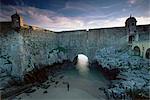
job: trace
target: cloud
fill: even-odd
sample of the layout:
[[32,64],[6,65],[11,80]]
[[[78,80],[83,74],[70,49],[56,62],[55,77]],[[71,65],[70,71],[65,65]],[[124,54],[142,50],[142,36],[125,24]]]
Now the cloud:
[[120,3],[111,4],[111,5],[102,6],[101,8],[105,9],[109,9],[120,5],[122,2],[118,2]]
[[134,4],[138,1],[136,0],[128,0],[128,3],[130,4]]
[[138,26],[139,25],[144,24],[150,24],[150,17],[146,16],[148,17],[136,17],[137,21]]
[[[116,27],[125,26],[125,22],[127,18],[128,17],[121,17],[119,18],[113,19],[99,20],[95,20],[89,21],[87,24],[89,29],[90,28],[99,28],[112,27]],[[148,24],[150,24],[149,21],[150,23],[150,17],[136,17],[137,21],[137,25]]]
[[[100,15],[94,16],[89,15],[85,16],[70,17],[64,16],[60,14],[50,10],[36,8],[34,7],[23,6],[25,7],[17,6],[12,6],[8,5],[8,6],[3,5],[2,8],[2,10],[0,14],[0,21],[6,21],[10,20],[10,16],[15,13],[16,8],[18,12],[19,13],[24,17],[25,23],[36,26],[41,27],[54,31],[61,31],[70,30],[87,29],[96,28],[113,27],[124,26],[125,24],[125,20],[128,18],[126,17],[117,17],[113,18],[108,16],[112,16],[111,12],[110,15]],[[145,17],[143,16],[141,17],[136,17],[137,21],[138,21],[137,24],[150,24],[147,22],[150,22],[150,18],[149,16]]]
[[[45,28],[56,31],[67,30],[75,29],[79,29],[83,28],[84,24],[83,26],[83,21],[78,19],[79,18],[71,18],[60,15],[59,14],[49,10],[36,8],[34,7],[28,7],[12,6],[4,6],[3,4],[3,11],[0,15],[0,21],[6,21],[10,20],[10,16],[15,13],[16,9],[17,11],[17,12],[23,16],[24,18],[25,23],[36,26]],[[8,9],[9,11],[9,12],[7,11]],[[27,17],[29,18],[26,18]]]
[[71,1],[73,2],[66,2],[65,7],[64,6],[63,10],[72,9],[81,11],[86,12],[92,11],[96,11],[98,9],[96,7],[84,2],[85,3],[81,2],[75,2]]

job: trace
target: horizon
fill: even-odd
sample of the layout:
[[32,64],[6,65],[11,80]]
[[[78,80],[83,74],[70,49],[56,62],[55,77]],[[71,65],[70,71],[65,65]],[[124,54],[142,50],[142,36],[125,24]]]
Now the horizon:
[[116,1],[111,0],[107,1],[101,0],[102,1],[96,0],[92,1],[88,0],[84,1],[78,0],[76,2],[72,0],[64,0],[58,1],[46,0],[41,2],[40,0],[31,1],[29,0],[11,0],[13,1],[5,0],[1,0],[0,3],[1,6],[0,21],[7,21],[11,20],[10,17],[13,14],[17,11],[23,18],[26,24],[46,29],[57,32],[64,31],[81,30],[85,30],[101,28],[121,27],[125,27],[125,22],[128,17],[130,17],[130,14],[137,19],[137,25],[142,25],[149,24],[150,19],[150,15],[148,11],[149,7],[149,1],[147,0],[114,0]]

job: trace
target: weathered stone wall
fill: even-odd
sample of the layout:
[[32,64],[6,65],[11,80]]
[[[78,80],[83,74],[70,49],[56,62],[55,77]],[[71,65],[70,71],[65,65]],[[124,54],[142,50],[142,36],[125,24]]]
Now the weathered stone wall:
[[92,29],[88,31],[84,30],[75,31],[61,32],[58,33],[58,37],[59,45],[65,48],[69,51],[68,54],[67,53],[69,59],[73,60],[77,55],[81,53],[86,55],[91,60],[93,60],[96,50],[113,45],[121,45],[120,40],[121,38],[123,42],[125,41],[126,43],[126,37],[125,28],[106,28],[102,29]]
[[146,40],[144,41],[139,41],[133,42],[132,46],[133,54],[134,52],[134,47],[136,47],[136,46],[140,48],[140,53],[139,51],[140,55],[138,55],[144,58],[146,58],[146,52],[150,47],[150,40]]
[[[105,48],[111,46],[115,46],[117,47],[127,45],[127,35],[125,27],[115,27],[113,28],[105,28],[95,29],[91,29],[88,31],[84,30],[70,31],[59,32],[57,33],[58,41],[59,46],[61,46],[65,48],[69,51],[67,54],[68,58],[72,60],[79,54],[81,53],[86,55],[92,61],[94,57],[96,51],[99,49]],[[140,39],[149,39],[150,25],[140,25],[138,26],[137,27],[137,31],[140,35]]]
[[[95,54],[97,50],[111,46],[123,46],[127,44],[126,38],[126,32],[124,27],[119,27],[117,28],[112,28],[92,29],[88,30],[90,31],[83,30],[59,32],[54,32],[42,30],[36,30],[22,29],[19,33],[14,31],[10,31],[6,33],[1,33],[0,38],[0,72],[3,71],[7,71],[10,75],[17,76],[22,76],[28,71],[32,70],[35,66],[39,66],[41,64],[52,64],[56,62],[60,62],[64,59],[68,59],[72,60],[79,54],[83,54],[87,56],[91,62],[94,58]],[[141,34],[149,32],[149,26],[145,28],[143,27],[145,26],[138,26],[137,28],[138,30]],[[59,52],[62,50],[64,52]],[[142,27],[142,29],[139,28]]]
[[139,41],[148,40],[150,40],[150,24],[148,25],[141,25],[137,26],[137,31],[139,35]]
[[74,57],[81,53],[87,55],[87,48],[88,50],[87,45],[87,40],[88,36],[87,38],[88,35],[86,30],[80,30],[78,31],[71,31],[58,33],[58,40],[59,46],[63,47],[67,49],[67,55],[68,59],[69,59],[73,60],[73,56]]
[[0,48],[0,72],[7,72],[7,74],[15,76],[21,76],[22,74],[22,67],[23,55],[22,55],[25,51],[24,52],[23,46],[24,44],[22,35],[21,35],[14,31],[11,31],[9,32],[4,35],[0,37],[0,45],[1,43]]
[[19,75],[19,77],[23,76],[25,72],[32,70],[35,66],[42,65],[46,64],[45,65],[54,63],[53,61],[52,63],[48,57],[51,50],[57,47],[57,43],[56,34],[53,32],[48,32],[34,31],[30,33],[26,34],[27,31],[23,30],[22,29],[19,33],[14,31],[9,31],[8,33],[4,33],[6,34],[0,36],[0,71],[7,71],[10,75],[18,77]]
[[28,34],[23,36],[24,38],[24,48],[27,53],[28,51],[28,55],[32,55],[31,58],[32,59],[34,59],[34,62],[32,63],[39,64],[47,64],[48,62],[49,61],[45,58],[49,57],[47,56],[49,52],[53,49],[57,47],[57,41],[56,34],[53,32],[32,32]]
[[108,47],[113,45],[118,46],[124,44],[122,43],[126,43],[126,35],[125,28],[121,28],[119,27],[117,28],[111,28],[97,29],[89,30],[88,35],[88,43],[87,41],[88,47],[87,45],[88,51],[88,55],[92,60],[94,56],[94,55],[98,49],[100,49]]

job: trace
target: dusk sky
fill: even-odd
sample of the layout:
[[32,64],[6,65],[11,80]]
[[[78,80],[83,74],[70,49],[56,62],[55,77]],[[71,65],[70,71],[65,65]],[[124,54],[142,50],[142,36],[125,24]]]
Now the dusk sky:
[[130,16],[130,14],[136,18],[138,22],[137,23],[138,25],[143,24],[150,24],[150,0],[0,0],[0,21],[11,21],[10,16],[16,12],[16,10],[22,16],[23,16],[25,23],[36,26],[45,28],[54,31],[74,30],[83,29],[99,28],[110,27],[115,27],[124,26],[124,23],[126,19]]

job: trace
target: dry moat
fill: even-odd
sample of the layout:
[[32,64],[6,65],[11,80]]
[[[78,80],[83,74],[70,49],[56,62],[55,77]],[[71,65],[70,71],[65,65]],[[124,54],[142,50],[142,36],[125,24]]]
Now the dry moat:
[[[111,84],[110,83],[104,76],[98,68],[98,67],[97,63],[89,64],[89,62],[87,61],[83,61],[86,59],[82,59],[79,61],[72,62],[68,61],[64,61],[63,63],[59,64],[55,64],[51,66],[42,66],[45,67],[41,70],[38,70],[38,69],[29,73],[25,76],[25,82],[19,84],[24,86],[18,86],[19,88],[22,87],[21,91],[17,89],[18,88],[14,85],[15,86],[11,86],[16,88],[15,93],[11,92],[7,98],[15,100],[41,100],[42,97],[42,100],[103,100],[107,99],[104,89],[109,88],[107,87]],[[22,88],[26,86],[24,85],[33,85],[25,88]]]

